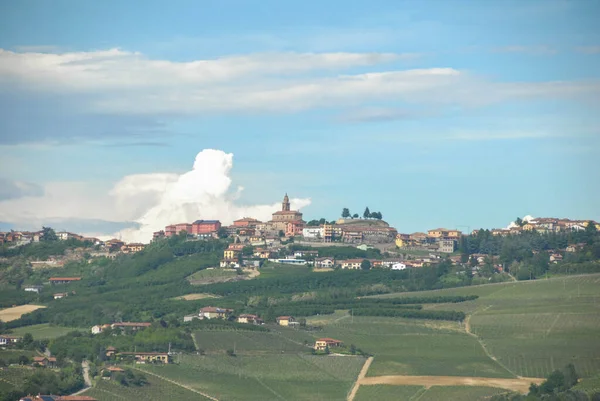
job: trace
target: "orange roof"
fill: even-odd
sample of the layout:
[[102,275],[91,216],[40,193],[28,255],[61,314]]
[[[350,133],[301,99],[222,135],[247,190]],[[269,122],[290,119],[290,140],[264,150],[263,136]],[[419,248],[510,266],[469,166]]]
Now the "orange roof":
[[315,341],[321,342],[332,343],[340,343],[343,341],[330,338],[321,338]]
[[290,316],[279,316],[281,317],[277,317],[278,322],[280,320],[288,320],[294,317]]
[[120,368],[121,367],[110,366],[105,369],[112,372],[124,372],[124,369]]

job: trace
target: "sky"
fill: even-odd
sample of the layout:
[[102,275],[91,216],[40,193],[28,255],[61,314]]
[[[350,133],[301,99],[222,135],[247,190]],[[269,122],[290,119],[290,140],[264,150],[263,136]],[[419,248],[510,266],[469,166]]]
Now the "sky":
[[23,0],[18,2],[0,1],[0,229],[36,229],[42,225],[89,234],[147,240],[150,232],[169,223],[215,218],[227,223],[250,214],[265,220],[287,192],[306,219],[338,218],[344,206],[361,215],[366,205],[403,233],[442,227],[463,229],[503,227],[520,215],[600,219],[600,31],[597,27],[600,2],[585,0],[546,0],[302,1],[114,1]]

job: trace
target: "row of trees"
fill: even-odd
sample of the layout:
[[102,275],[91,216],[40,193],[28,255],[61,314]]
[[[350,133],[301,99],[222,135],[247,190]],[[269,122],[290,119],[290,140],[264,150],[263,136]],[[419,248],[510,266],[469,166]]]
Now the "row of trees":
[[[368,205],[363,213],[363,218],[368,219],[370,218],[375,219],[381,220],[382,218],[382,213],[380,212],[372,212],[370,211]],[[352,215],[349,209],[347,208],[343,208],[341,215],[342,218],[359,218],[359,215],[356,213]]]

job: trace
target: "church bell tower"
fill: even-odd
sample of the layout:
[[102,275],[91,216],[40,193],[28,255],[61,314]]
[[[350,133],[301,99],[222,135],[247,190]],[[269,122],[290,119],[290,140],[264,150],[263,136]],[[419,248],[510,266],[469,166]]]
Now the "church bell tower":
[[286,193],[283,199],[282,206],[282,211],[290,211],[290,204],[289,199],[287,193]]

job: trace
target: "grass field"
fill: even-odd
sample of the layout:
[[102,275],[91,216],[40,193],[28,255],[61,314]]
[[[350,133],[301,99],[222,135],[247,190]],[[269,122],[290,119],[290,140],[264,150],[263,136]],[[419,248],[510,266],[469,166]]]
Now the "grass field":
[[380,297],[398,297],[428,295],[479,295],[479,299],[463,303],[427,305],[426,309],[453,310],[460,310],[473,315],[470,321],[471,331],[480,338],[492,355],[511,371],[518,375],[530,377],[546,377],[552,370],[564,367],[567,363],[573,363],[578,373],[584,378],[600,374],[600,347],[598,341],[600,330],[600,275],[589,275],[560,277],[523,282],[514,282],[413,293],[387,294]]
[[235,357],[220,355],[193,356],[191,355],[183,356],[179,365],[154,366],[150,365],[142,366],[142,369],[162,376],[199,390],[224,401],[253,400],[345,400],[347,395],[364,362],[364,358],[354,357],[318,356],[302,354],[285,354],[275,355],[239,355]]
[[83,395],[94,397],[100,401],[115,401],[136,400],[159,401],[167,400],[180,401],[200,401],[209,399],[199,394],[155,376],[145,374],[150,384],[145,386],[139,387],[133,386],[125,387],[113,381],[98,380],[96,386],[85,392]]
[[426,388],[419,386],[404,386],[382,385],[372,385],[368,386],[361,386],[358,391],[353,401],[371,401],[375,400],[380,401],[407,401],[414,397],[418,393],[423,392]]
[[578,390],[591,394],[600,392],[600,375],[593,377],[584,379],[579,382],[573,389]]
[[45,308],[45,306],[37,305],[22,305],[14,307],[0,310],[0,321],[8,322],[19,319],[23,314],[29,313],[41,308]]
[[13,330],[13,335],[22,336],[26,333],[31,333],[34,339],[51,339],[59,337],[68,333],[72,331],[84,331],[83,329],[58,326],[52,326],[46,322],[45,324],[41,324],[21,327]]

